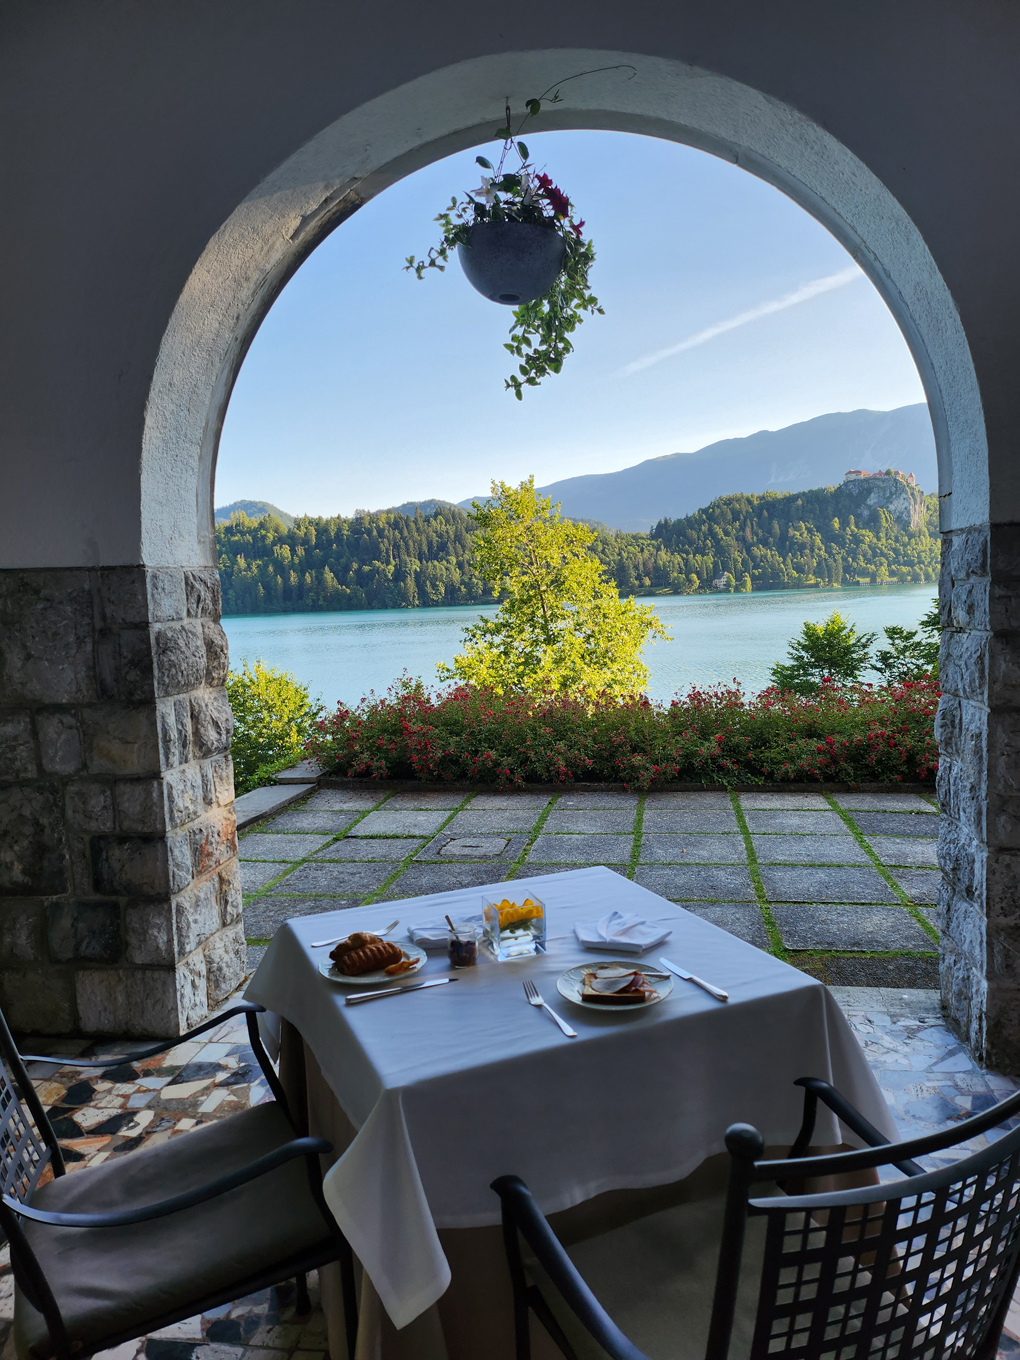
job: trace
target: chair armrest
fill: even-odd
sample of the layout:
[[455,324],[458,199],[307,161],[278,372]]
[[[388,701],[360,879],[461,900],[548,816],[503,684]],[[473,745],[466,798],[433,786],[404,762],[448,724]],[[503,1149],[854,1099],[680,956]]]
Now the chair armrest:
[[[836,1114],[840,1121],[855,1133],[870,1147],[890,1146],[890,1140],[880,1133],[835,1087],[820,1079],[808,1077],[797,1079],[794,1084],[805,1088],[805,1116],[801,1131],[790,1153],[791,1157],[801,1156],[806,1149],[814,1124],[814,1115],[817,1099],[821,1101]],[[912,1160],[905,1159],[891,1163],[908,1176],[923,1175],[925,1170]]]
[[518,1176],[502,1176],[490,1185],[502,1201],[504,1226],[518,1230],[579,1322],[607,1353],[611,1360],[648,1360],[647,1356],[626,1337],[602,1307],[575,1267],[535,1202],[530,1190]]
[[255,1002],[242,1001],[221,1014],[213,1017],[182,1035],[130,1053],[101,1059],[82,1059],[71,1056],[60,1056],[20,1054],[22,1061],[46,1063],[58,1066],[70,1066],[84,1068],[102,1069],[136,1061],[167,1051],[207,1031],[240,1014],[264,1013],[265,1007]]
[[8,1210],[32,1221],[50,1225],[79,1228],[124,1226],[163,1217],[207,1201],[262,1176],[293,1159],[333,1151],[333,1145],[322,1138],[306,1137],[292,1140],[233,1172],[207,1184],[154,1204],[126,1210],[101,1213],[65,1213],[36,1209],[4,1194],[1,1201]]

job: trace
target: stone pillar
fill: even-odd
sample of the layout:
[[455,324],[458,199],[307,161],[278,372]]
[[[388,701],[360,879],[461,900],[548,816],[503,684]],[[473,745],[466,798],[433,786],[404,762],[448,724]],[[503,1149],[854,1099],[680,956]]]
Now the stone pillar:
[[940,897],[942,991],[950,1021],[983,1062],[1002,1071],[1020,1072],[1020,525],[993,525],[954,531],[944,536],[940,590],[943,635],[940,667],[943,695],[936,724],[941,753],[937,788],[943,812],[940,828],[939,856],[944,878]]
[[200,1020],[243,979],[245,961],[230,754],[232,719],[224,688],[228,645],[219,623],[220,591],[216,569],[111,568],[0,571],[0,1001],[14,1030],[31,1032],[173,1036]]

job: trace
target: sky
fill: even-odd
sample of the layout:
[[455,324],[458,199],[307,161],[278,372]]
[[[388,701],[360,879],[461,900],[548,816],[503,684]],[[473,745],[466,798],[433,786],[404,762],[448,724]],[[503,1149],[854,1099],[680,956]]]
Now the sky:
[[476,294],[456,263],[419,281],[402,269],[407,255],[423,256],[439,237],[434,215],[479,181],[476,153],[498,159],[499,144],[452,156],[408,177],[369,202],[320,245],[286,286],[255,337],[232,394],[220,444],[215,501],[266,500],[293,514],[335,515],[433,497],[457,501],[486,492],[493,478],[516,482],[534,473],[539,485],[577,474],[612,471],[651,458],[843,410],[892,408],[925,400],[920,380],[902,335],[874,287],[829,232],[780,191],[708,153],[657,139],[605,132],[553,132],[526,136],[532,159],[570,196],[597,250],[591,280],[606,315],[585,318],[562,370],[518,402],[503,386],[513,360],[504,348],[513,312]]

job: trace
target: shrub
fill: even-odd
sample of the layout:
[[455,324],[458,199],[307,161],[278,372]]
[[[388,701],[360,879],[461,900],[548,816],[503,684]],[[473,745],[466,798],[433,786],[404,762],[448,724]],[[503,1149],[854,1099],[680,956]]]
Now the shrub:
[[869,649],[877,635],[873,633],[859,634],[855,626],[835,610],[820,625],[807,621],[803,624],[800,636],[791,640],[788,651],[788,662],[778,664],[771,669],[770,678],[776,687],[807,697],[818,693],[826,679],[847,685],[859,681],[869,662]]
[[932,725],[940,691],[932,681],[878,687],[860,683],[843,690],[826,681],[810,698],[772,688],[748,700],[739,687],[691,691],[667,705],[655,705],[645,697],[580,699],[559,695],[504,694],[464,685],[438,692],[405,675],[381,698],[371,694],[354,708],[342,705],[315,723],[306,749],[331,773],[346,776],[475,781],[513,790],[531,781],[568,785],[576,781],[620,782],[632,789],[653,789],[674,780],[729,784],[771,781],[933,782],[939,760]]
[[304,745],[311,733],[313,723],[321,712],[321,706],[310,700],[308,688],[289,673],[256,661],[253,667],[245,660],[241,672],[231,672],[225,685],[234,717],[234,727],[231,750],[234,764],[235,790],[240,794],[270,782],[273,775],[302,757]]

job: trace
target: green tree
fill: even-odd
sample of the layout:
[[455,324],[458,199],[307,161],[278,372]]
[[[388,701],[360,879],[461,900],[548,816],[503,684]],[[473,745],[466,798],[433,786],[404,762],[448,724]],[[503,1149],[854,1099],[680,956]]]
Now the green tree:
[[848,684],[858,680],[869,662],[869,649],[877,635],[873,633],[859,634],[854,626],[835,610],[821,625],[805,621],[800,636],[790,641],[787,662],[778,664],[769,672],[772,683],[781,690],[789,690],[801,695],[817,693],[823,679],[830,678],[839,683]]
[[906,629],[893,625],[883,630],[890,647],[878,651],[872,668],[882,675],[887,684],[929,679],[938,680],[939,650],[941,630],[937,600],[933,600],[930,610],[919,622],[919,629]]
[[231,753],[233,758],[236,792],[242,793],[268,782],[273,774],[302,757],[304,745],[321,710],[319,704],[310,700],[308,688],[289,673],[267,665],[258,660],[251,667],[246,660],[240,672],[231,672],[225,683],[234,719]]
[[548,498],[536,493],[533,476],[516,487],[494,480],[490,501],[472,506],[478,529],[473,542],[473,569],[503,600],[496,615],[464,628],[465,650],[456,657],[452,666],[438,665],[439,676],[493,689],[498,693],[514,690],[592,696],[602,692],[617,696],[640,692],[647,683],[648,673],[640,652],[648,638],[670,637],[651,608],[622,598],[590,548],[597,535],[589,526],[566,520]]

